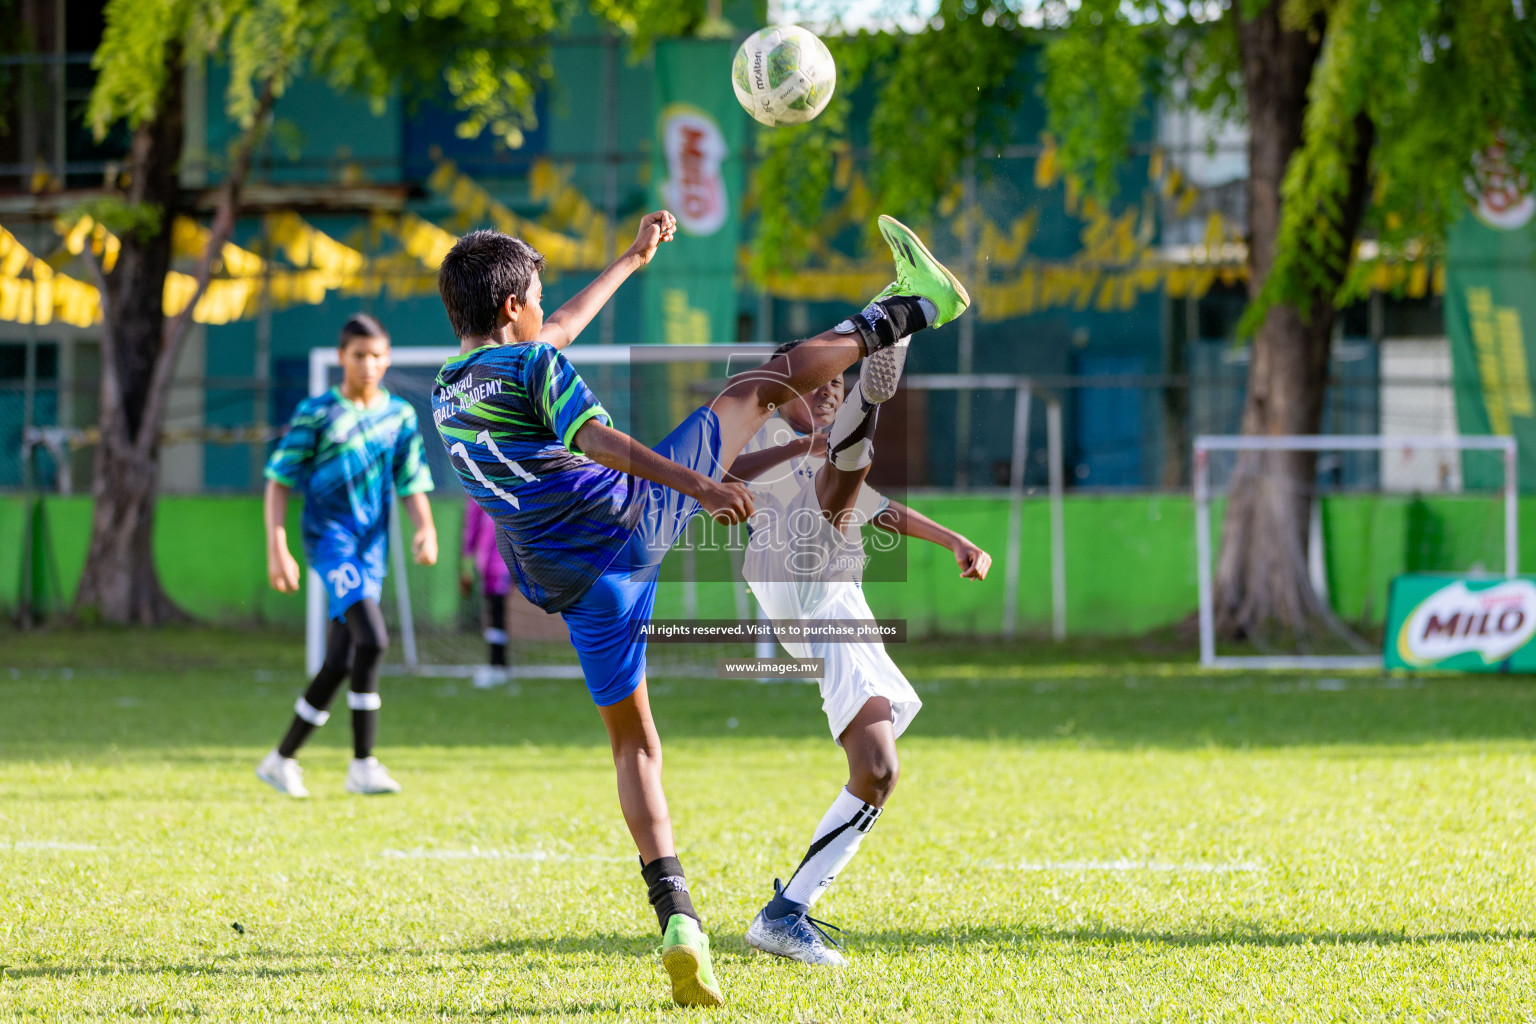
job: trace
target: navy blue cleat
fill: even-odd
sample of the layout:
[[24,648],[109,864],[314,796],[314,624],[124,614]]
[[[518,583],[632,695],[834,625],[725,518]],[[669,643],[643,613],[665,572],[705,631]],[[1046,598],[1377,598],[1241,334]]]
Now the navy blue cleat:
[[[835,948],[837,944],[823,929],[841,930],[834,926],[810,917],[808,905],[791,903],[783,897],[783,884],[775,879],[775,899],[755,916],[746,934],[747,943],[760,951],[810,964],[825,966],[845,966],[848,960]],[[787,907],[789,912],[770,918],[768,912]]]

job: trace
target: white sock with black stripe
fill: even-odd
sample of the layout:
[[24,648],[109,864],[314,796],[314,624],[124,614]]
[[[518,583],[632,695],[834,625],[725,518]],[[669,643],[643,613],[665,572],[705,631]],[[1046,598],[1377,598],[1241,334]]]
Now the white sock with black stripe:
[[883,811],[855,796],[845,787],[840,792],[816,829],[810,848],[783,891],[783,897],[794,904],[812,905],[831,884],[856,853],[865,834],[869,832]]

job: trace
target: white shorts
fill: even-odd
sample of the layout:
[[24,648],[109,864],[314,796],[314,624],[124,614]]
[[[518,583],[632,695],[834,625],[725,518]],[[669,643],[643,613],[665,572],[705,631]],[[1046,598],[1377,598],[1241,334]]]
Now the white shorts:
[[[786,651],[795,658],[823,658],[825,671],[819,685],[832,737],[837,741],[866,702],[880,696],[890,701],[895,735],[900,736],[920,709],[922,701],[880,642],[840,643],[817,641],[809,643],[782,643]],[[830,583],[810,588],[790,583],[752,582],[751,589],[770,618],[777,620],[836,619],[875,619],[859,586],[848,582]]]

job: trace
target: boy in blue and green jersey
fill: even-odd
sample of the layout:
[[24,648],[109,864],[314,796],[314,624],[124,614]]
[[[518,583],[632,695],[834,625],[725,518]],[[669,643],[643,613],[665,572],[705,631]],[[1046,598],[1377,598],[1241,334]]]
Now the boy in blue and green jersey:
[[969,302],[958,282],[930,257],[921,266],[914,247],[897,253],[897,281],[861,312],[756,369],[734,376],[716,399],[687,418],[653,450],[615,429],[602,405],[559,350],[571,343],[628,276],[649,262],[660,243],[671,239],[677,222],[664,210],[643,217],[637,239],[619,259],[546,320],[541,307],[543,257],[522,241],[490,230],[462,237],[441,263],[438,286],[462,352],[444,364],[433,391],[434,420],[466,491],[495,519],[500,550],[523,594],[548,612],[562,614],[609,735],[623,814],[640,854],[641,873],[663,934],[662,961],[672,980],[674,1001],[689,1006],[721,1003],[704,936],[676,852],[660,774],[661,752],[645,686],[646,644],[638,629],[653,612],[660,561],[700,509],[724,522],[741,522],[753,513],[746,487],[721,479],[739,452],[777,407],[815,390],[863,357],[958,316]]
[[342,681],[350,676],[348,703],[352,715],[354,754],[345,783],[347,791],[363,795],[396,792],[401,788],[372,754],[379,708],[378,667],[388,640],[379,606],[386,569],[391,496],[398,495],[416,527],[412,549],[419,564],[435,564],[437,541],[426,493],[433,489],[415,409],[379,386],[389,362],[389,337],[373,317],[359,313],[345,324],[338,347],[343,374],[341,386],[301,402],[265,470],[269,582],[280,592],[297,592],[300,570],[288,548],[285,524],[288,493],[298,489],[304,496],[302,526],[305,555],[325,589],[330,621],[324,664],[295,706],[295,715],[283,740],[259,765],[256,774],[286,796],[308,796],[295,755],[308,736],[329,718],[328,707]]

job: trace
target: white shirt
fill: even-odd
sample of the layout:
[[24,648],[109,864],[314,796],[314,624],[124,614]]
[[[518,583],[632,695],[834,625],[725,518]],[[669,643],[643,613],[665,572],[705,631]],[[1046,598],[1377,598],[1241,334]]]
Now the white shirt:
[[[752,533],[745,564],[746,578],[752,582],[859,582],[865,561],[862,527],[891,504],[888,499],[867,485],[863,485],[841,532],[822,514],[815,490],[815,478],[826,461],[824,457],[796,456],[768,469],[747,483],[757,511],[748,523]],[[805,436],[775,413],[744,447],[742,455],[776,447]]]

